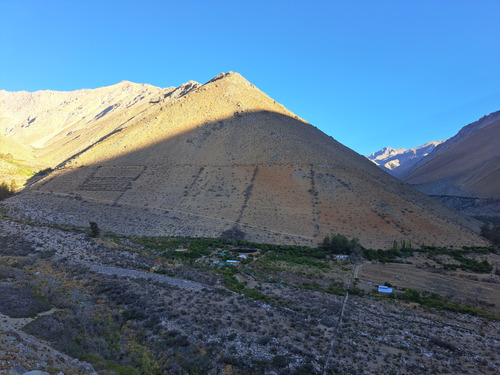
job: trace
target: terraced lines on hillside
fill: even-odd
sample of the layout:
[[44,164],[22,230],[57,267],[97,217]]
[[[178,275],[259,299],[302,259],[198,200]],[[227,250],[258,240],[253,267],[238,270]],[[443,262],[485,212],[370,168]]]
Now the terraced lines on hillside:
[[254,184],[255,179],[257,175],[259,168],[257,165],[254,169],[253,174],[252,176],[249,184],[243,193],[245,198],[238,216],[235,222],[239,225],[243,216],[244,212],[247,207],[247,204],[251,196]]
[[190,195],[192,188],[194,187],[198,180],[201,174],[205,169],[205,167],[201,166],[197,173],[193,176],[193,180],[190,185],[186,187],[183,195],[186,196]]
[[[315,243],[315,239],[311,237],[299,235],[287,232],[268,229],[248,224],[242,224],[235,221],[212,216],[205,215],[198,213],[190,212],[172,208],[166,208],[146,206],[129,202],[121,202],[115,206],[114,200],[100,198],[86,197],[79,200],[79,206],[83,202],[88,201],[86,202],[111,206],[124,207],[131,207],[143,210],[156,211],[166,214],[179,214],[195,218],[206,219],[230,225],[234,228],[249,229],[268,234],[272,236],[280,235],[290,239],[295,239],[298,241],[305,241],[311,245]],[[75,196],[67,193],[43,192],[34,190],[29,193],[33,196],[37,194],[42,195],[48,195],[60,198],[67,198],[74,202]],[[14,200],[10,202],[13,205],[18,205],[22,203]],[[37,220],[41,219],[40,215]]]
[[[138,174],[134,177],[133,177],[128,186],[128,188],[130,188],[133,182],[138,180],[148,168],[147,166],[142,166],[142,170],[140,170]],[[121,199],[128,189],[125,189],[118,195],[114,201],[114,204],[118,204],[118,201]]]
[[312,209],[312,213],[314,226],[314,232],[313,237],[319,237],[321,233],[320,226],[320,215],[319,210],[318,193],[316,187],[315,177],[315,173],[312,164],[310,170],[311,188],[309,192],[311,196]]

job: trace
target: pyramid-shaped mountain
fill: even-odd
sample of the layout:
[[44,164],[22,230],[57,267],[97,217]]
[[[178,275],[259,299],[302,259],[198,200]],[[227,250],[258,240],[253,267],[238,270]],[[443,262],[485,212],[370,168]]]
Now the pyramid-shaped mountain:
[[[38,220],[88,226],[89,221],[96,221],[102,229],[120,233],[147,235],[223,236],[265,242],[315,245],[327,234],[334,232],[358,238],[363,245],[373,247],[388,247],[396,240],[411,240],[413,244],[474,245],[483,243],[478,235],[480,223],[450,209],[385,173],[368,160],[344,146],[295,115],[263,93],[237,73],[220,74],[202,86],[192,82],[175,89],[147,89],[151,96],[136,103],[122,98],[120,107],[108,103],[105,108],[98,107],[90,116],[91,122],[54,132],[54,137],[39,142],[38,157],[57,169],[6,202],[13,213]],[[88,92],[85,102],[91,103],[92,93]]]

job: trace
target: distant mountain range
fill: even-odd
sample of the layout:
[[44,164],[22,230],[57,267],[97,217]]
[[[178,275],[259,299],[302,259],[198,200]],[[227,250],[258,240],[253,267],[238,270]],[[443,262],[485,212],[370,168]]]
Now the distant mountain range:
[[406,158],[407,151],[394,150],[386,148],[367,157],[388,172],[448,205],[469,215],[496,220],[500,218],[500,111],[490,114],[464,127],[454,136],[444,142],[432,142],[412,150],[418,150],[430,145],[434,149],[417,156],[419,152],[412,152],[415,157]]
[[378,166],[392,175],[398,178],[402,178],[412,170],[418,163],[422,159],[431,153],[436,147],[445,141],[432,141],[434,142],[429,142],[421,146],[409,149],[400,148],[396,149],[389,147],[385,147],[376,152],[366,156],[370,160]]
[[2,203],[15,215],[37,221],[84,226],[95,220],[103,230],[127,234],[167,236],[171,235],[240,238],[259,242],[315,245],[331,232],[357,238],[365,247],[390,248],[394,241],[409,240],[417,246],[422,243],[449,246],[477,245],[486,243],[478,236],[481,223],[450,209],[382,171],[371,162],[320,131],[273,100],[237,73],[225,73],[202,85],[192,81],[180,86],[165,89],[126,82],[103,88],[70,92],[41,91],[33,93],[0,91],[0,132],[4,139],[22,145],[22,154],[11,154],[12,164],[21,162],[47,170],[25,178],[26,189]]

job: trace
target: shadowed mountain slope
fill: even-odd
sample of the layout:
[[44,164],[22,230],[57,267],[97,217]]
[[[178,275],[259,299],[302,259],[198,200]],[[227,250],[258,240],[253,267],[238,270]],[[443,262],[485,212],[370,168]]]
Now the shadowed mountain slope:
[[331,232],[359,238],[363,246],[388,247],[396,240],[409,239],[415,244],[458,245],[483,244],[478,235],[479,223],[440,204],[390,176],[367,160],[299,118],[256,88],[237,73],[228,73],[218,76],[204,85],[196,87],[168,102],[149,103],[141,114],[129,120],[127,125],[101,136],[98,141],[67,158],[64,143],[51,143],[51,155],[64,155],[64,163],[54,172],[7,202],[10,208],[19,215],[46,221],[87,226],[89,221],[95,221],[105,230],[133,234],[243,237],[255,241],[314,245]]
[[437,148],[429,156],[427,161],[403,179],[428,195],[440,196],[443,201],[471,215],[484,216],[500,216],[500,112],[496,112],[476,122],[465,127],[454,137]]

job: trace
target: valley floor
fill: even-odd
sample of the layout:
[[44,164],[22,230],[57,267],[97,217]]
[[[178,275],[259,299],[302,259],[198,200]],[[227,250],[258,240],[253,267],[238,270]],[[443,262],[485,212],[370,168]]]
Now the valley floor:
[[[500,372],[500,323],[497,319],[429,308],[372,293],[377,283],[390,282],[402,288],[407,265],[378,267],[374,262],[359,267],[355,264],[293,256],[278,249],[264,247],[237,266],[220,266],[212,264],[236,256],[231,245],[217,242],[200,249],[195,238],[189,244],[168,239],[144,239],[106,235],[92,240],[85,231],[16,221],[5,218],[0,220],[0,313],[0,373],[7,373],[17,365],[29,370],[39,369],[47,372],[121,374],[357,374],[419,373],[438,374],[496,374]],[[492,273],[489,285],[498,296],[500,290],[497,275]],[[190,258],[197,250],[203,255]]]

